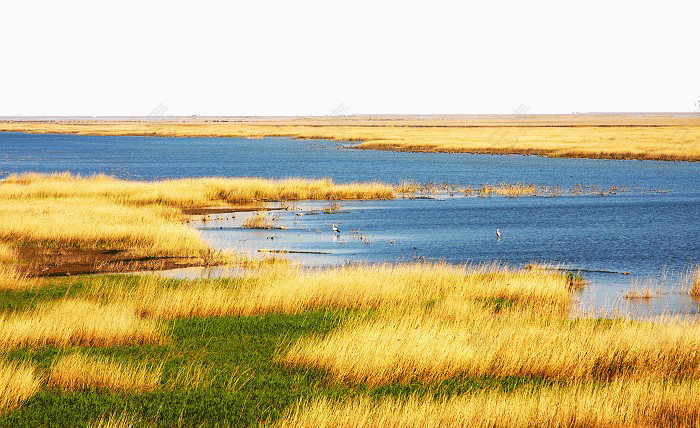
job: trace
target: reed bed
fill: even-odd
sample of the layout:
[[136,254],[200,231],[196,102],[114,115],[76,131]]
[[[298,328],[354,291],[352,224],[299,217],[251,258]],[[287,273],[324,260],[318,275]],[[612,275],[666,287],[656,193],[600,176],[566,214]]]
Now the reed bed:
[[378,119],[366,118],[358,122],[357,118],[344,119],[300,118],[285,121],[263,120],[236,123],[226,122],[191,121],[187,123],[167,122],[6,122],[0,123],[0,131],[43,133],[67,133],[83,135],[146,135],[192,137],[241,137],[258,138],[281,136],[304,139],[326,139],[342,141],[358,141],[358,148],[400,151],[453,152],[537,155],[553,157],[569,157],[690,161],[700,161],[700,129],[696,119],[682,120],[667,118],[660,121],[665,126],[656,126],[658,120],[601,117],[589,118],[568,117],[565,121],[549,116],[528,116],[495,120],[491,118],[448,119],[387,117]]
[[0,264],[14,261],[17,257],[16,251],[9,245],[1,241],[0,242]]
[[369,320],[360,319],[322,337],[310,337],[301,339],[279,357],[279,362],[292,366],[309,366],[326,370],[336,381],[376,385],[416,381],[430,383],[458,377],[484,377],[531,376],[564,380],[605,380],[651,376],[678,378],[700,378],[700,322],[674,320],[640,322],[621,319],[604,322],[588,319],[536,319],[520,315],[503,317],[496,315],[483,316],[472,309],[471,316],[452,321],[430,315],[422,316],[385,313]]
[[[127,181],[101,175],[86,178],[65,173],[12,175],[0,181],[0,241],[16,242],[26,246],[60,248],[99,249],[127,251],[135,257],[176,257],[195,258],[204,263],[211,263],[212,253],[199,234],[182,223],[182,208],[219,206],[244,203],[257,203],[274,200],[323,199],[385,199],[395,197],[393,187],[377,183],[336,184],[329,180],[313,180],[293,179],[283,180],[207,178],[143,182]],[[4,244],[0,250],[0,260],[13,256]]]
[[104,346],[162,343],[164,339],[162,326],[154,321],[139,318],[129,305],[103,305],[82,299],[64,299],[59,301],[42,305],[30,311],[0,314],[0,350],[30,346]]
[[350,266],[327,269],[304,269],[293,266],[277,266],[261,269],[241,279],[234,279],[228,282],[195,281],[175,283],[165,287],[159,278],[143,278],[138,287],[111,283],[97,284],[93,287],[92,296],[120,305],[133,304],[138,312],[146,317],[169,318],[200,316],[244,315],[268,313],[296,313],[318,308],[337,309],[348,308],[363,309],[420,305],[444,299],[507,299],[524,305],[533,304],[567,310],[571,301],[571,294],[564,274],[544,271],[520,271],[497,265],[469,266],[457,266],[438,263],[400,265]]
[[40,383],[37,377],[35,368],[27,363],[16,363],[0,362],[0,415],[9,410],[19,407],[21,403],[38,392],[40,389]]
[[67,173],[51,174],[30,174],[10,175],[0,182],[0,199],[23,199],[81,197],[86,198],[97,197],[106,199],[117,203],[135,205],[154,205],[184,208],[217,206],[235,204],[245,204],[268,201],[368,199],[390,199],[396,196],[395,187],[375,182],[338,184],[329,179],[314,180],[302,179],[290,179],[278,180],[254,178],[199,178],[168,180],[150,182],[128,181],[102,175],[83,177]]
[[689,287],[688,294],[692,296],[699,297],[700,295],[700,265],[696,265],[687,272],[687,280]]
[[578,185],[567,188],[561,188],[556,185],[551,186],[523,183],[501,183],[489,184],[487,183],[477,187],[470,186],[458,189],[467,196],[477,196],[481,197],[502,196],[514,198],[517,197],[554,197],[595,196],[608,196],[630,191],[634,190],[645,191],[657,191],[654,189],[633,189],[623,188],[614,185],[606,188],[592,185]]
[[279,428],[294,427],[415,427],[560,427],[564,426],[592,428],[597,427],[692,427],[700,424],[700,381],[671,381],[648,379],[637,381],[618,381],[603,385],[581,384],[536,388],[522,388],[510,393],[495,390],[441,399],[412,395],[405,399],[395,398],[373,399],[367,395],[343,401],[322,398],[300,403],[272,426]]
[[115,361],[107,357],[91,357],[78,353],[74,353],[63,357],[53,364],[49,370],[47,383],[49,387],[55,387],[65,390],[105,389],[115,391],[124,391],[143,392],[152,391],[160,387],[163,370],[162,364],[152,367],[144,363],[131,365]]
[[11,265],[6,265],[0,264],[0,290],[24,290],[33,288],[39,285],[38,281],[35,279],[29,278],[15,266]]
[[180,222],[177,209],[155,206],[142,207],[126,206],[95,197],[87,198],[66,197],[62,198],[21,200],[21,199],[2,200],[0,204],[0,239],[44,247],[58,247],[104,249],[126,249],[142,255],[153,256],[169,256],[198,257],[208,253],[209,249],[196,231],[189,229]]

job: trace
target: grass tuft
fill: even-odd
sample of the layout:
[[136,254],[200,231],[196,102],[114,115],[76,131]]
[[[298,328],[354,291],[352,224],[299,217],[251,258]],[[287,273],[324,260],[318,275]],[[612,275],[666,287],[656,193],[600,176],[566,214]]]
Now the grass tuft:
[[12,363],[0,362],[0,415],[9,410],[19,407],[21,403],[38,392],[40,388],[40,384],[37,378],[34,367],[26,363]]
[[105,357],[91,357],[77,353],[62,357],[53,364],[48,375],[48,387],[55,387],[65,390],[81,390],[94,388],[118,391],[130,391],[139,392],[152,391],[160,387],[162,373],[163,371],[162,364],[152,368],[144,364],[132,365],[121,363]]
[[559,427],[563,426],[592,427],[664,426],[683,427],[695,426],[700,418],[700,383],[696,381],[672,382],[653,380],[615,382],[603,385],[581,384],[547,387],[539,389],[523,388],[514,392],[490,391],[448,398],[437,399],[412,395],[405,399],[391,397],[379,399],[363,396],[342,401],[321,398],[299,404],[273,425],[278,428],[295,427],[323,428],[328,427],[372,427],[376,426],[409,427],[419,426],[427,428],[436,427]]
[[256,229],[271,229],[275,227],[275,223],[277,219],[275,216],[270,216],[264,212],[258,212],[251,216],[246,219],[243,223],[243,227],[247,228]]
[[67,299],[45,304],[34,309],[22,312],[0,314],[0,349],[19,348],[29,346],[71,346],[75,345],[86,346],[109,346],[125,344],[134,345],[150,343],[159,343],[163,341],[163,327],[151,320],[143,320],[136,316],[132,306],[124,305],[102,305],[81,299]]

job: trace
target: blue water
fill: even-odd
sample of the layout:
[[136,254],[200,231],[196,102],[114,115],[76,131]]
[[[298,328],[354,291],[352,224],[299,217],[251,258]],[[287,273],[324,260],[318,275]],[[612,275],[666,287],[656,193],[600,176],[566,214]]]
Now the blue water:
[[[297,211],[277,211],[279,225],[288,230],[252,231],[238,228],[247,214],[206,223],[195,223],[207,241],[220,248],[296,250],[329,253],[322,255],[288,255],[308,264],[339,264],[350,261],[387,261],[427,259],[477,263],[497,260],[518,265],[539,261],[558,263],[577,269],[620,273],[585,272],[592,284],[584,290],[582,298],[598,309],[653,313],[698,312],[699,304],[678,291],[677,273],[698,262],[700,251],[700,163],[575,159],[554,159],[531,156],[407,153],[356,150],[347,147],[350,143],[285,139],[105,137],[0,133],[0,178],[12,173],[69,171],[82,174],[105,173],[124,178],[145,180],[202,176],[235,176],[331,178],[338,182],[377,180],[396,184],[403,180],[468,185],[501,182],[517,182],[566,187],[578,185],[615,186],[638,189],[616,195],[548,198],[456,198],[343,202],[341,213],[310,215],[325,203],[309,202],[296,204]],[[658,282],[664,294],[650,303],[626,301],[621,297],[633,282],[649,278]],[[330,223],[337,223],[343,233],[336,239],[330,230]],[[501,242],[494,235],[497,227],[504,233]],[[663,271],[669,272],[666,283],[660,284]],[[643,189],[663,190],[669,193],[648,192]]]

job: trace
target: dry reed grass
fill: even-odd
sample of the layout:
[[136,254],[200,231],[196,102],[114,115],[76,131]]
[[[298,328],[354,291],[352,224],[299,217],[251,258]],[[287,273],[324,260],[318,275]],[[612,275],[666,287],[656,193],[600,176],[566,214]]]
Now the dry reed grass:
[[[175,389],[186,389],[186,390],[210,388],[222,376],[222,372],[216,370],[214,366],[206,366],[201,363],[193,362],[183,366],[169,379],[164,384],[164,388]],[[253,376],[248,369],[242,370],[236,369],[230,375],[226,381],[220,381],[226,391],[238,391],[251,380]]]
[[75,299],[65,299],[60,301],[42,305],[30,311],[0,314],[0,349],[18,348],[28,346],[70,346],[74,345],[89,346],[109,346],[125,344],[132,345],[151,343],[160,343],[164,340],[162,327],[156,322],[137,317],[131,305],[101,305],[90,301]]
[[53,364],[48,373],[48,387],[55,387],[65,390],[80,390],[96,388],[117,391],[130,391],[141,392],[152,391],[160,387],[163,369],[161,364],[154,367],[150,367],[144,363],[133,365],[118,362],[106,357],[92,357],[77,353],[74,353],[63,357]]
[[6,411],[19,407],[21,403],[39,391],[40,387],[40,383],[37,378],[35,368],[27,363],[14,363],[0,362],[0,415]]
[[558,273],[539,271],[527,272],[496,265],[472,266],[455,266],[437,263],[429,264],[354,266],[326,269],[304,269],[294,266],[273,266],[261,269],[231,283],[202,281],[182,282],[167,287],[157,278],[144,277],[138,287],[110,283],[94,285],[92,293],[95,297],[119,304],[134,304],[138,312],[147,317],[165,318],[199,316],[246,315],[275,312],[296,313],[315,308],[349,308],[362,309],[413,305],[445,299],[506,299],[526,304],[536,304],[567,311],[571,300],[571,294],[565,277]]
[[[321,199],[364,199],[393,198],[395,194],[392,187],[376,183],[336,184],[329,180],[308,180],[296,179],[282,180],[206,178],[144,182],[125,181],[101,175],[85,178],[65,173],[11,175],[0,182],[0,240],[41,247],[122,250],[127,250],[135,257],[179,257],[196,258],[205,264],[212,263],[212,253],[198,233],[182,224],[181,208],[216,206],[272,200]],[[0,250],[1,258],[12,256],[4,245]]]
[[631,287],[623,295],[624,298],[630,300],[648,300],[662,295],[661,284],[655,283],[653,278],[649,278],[641,281],[637,279],[633,280]]
[[154,423],[146,423],[139,417],[135,415],[123,412],[109,415],[110,416],[102,416],[99,420],[92,422],[87,426],[90,428],[123,428],[146,427],[152,427],[157,425]]
[[37,280],[29,278],[16,267],[11,265],[0,264],[0,290],[23,290],[36,287],[39,284]]
[[361,396],[344,402],[322,398],[305,403],[301,402],[273,425],[278,428],[289,427],[416,427],[581,427],[585,428],[602,427],[695,427],[700,423],[700,383],[696,381],[675,381],[653,380],[619,381],[602,385],[581,384],[536,388],[522,388],[510,393],[493,390],[450,398],[436,399],[414,395],[405,399],[391,398],[374,399],[367,396]]
[[467,196],[473,195],[483,197],[495,196],[516,197],[556,197],[569,196],[567,197],[590,195],[607,196],[632,190],[645,190],[649,191],[654,189],[637,189],[621,188],[615,185],[605,188],[589,185],[578,185],[568,188],[561,188],[556,185],[552,186],[520,183],[501,183],[489,184],[487,183],[475,188],[473,186],[457,189]]
[[275,227],[276,218],[275,216],[271,216],[264,212],[259,212],[245,219],[243,223],[243,227],[247,228],[258,229],[271,229]]
[[445,316],[445,309],[438,306],[436,314],[382,313],[368,320],[362,317],[323,337],[302,338],[279,356],[279,361],[288,365],[310,366],[326,370],[338,381],[376,385],[417,380],[425,383],[438,382],[453,377],[512,376],[535,376],[552,379],[575,380],[607,380],[625,377],[637,378],[650,375],[677,378],[685,377],[700,378],[700,322],[673,320],[639,322],[621,319],[604,322],[588,319],[541,319],[535,312],[491,313],[458,303],[450,311],[460,316]]
[[688,291],[689,295],[698,297],[700,294],[700,265],[696,265],[696,266],[690,269],[688,273],[688,282],[690,286]]
[[254,178],[199,178],[168,180],[150,182],[128,181],[102,175],[83,177],[67,173],[51,174],[29,174],[11,175],[0,182],[0,199],[66,198],[71,197],[91,198],[95,197],[122,204],[137,205],[156,205],[182,208],[214,206],[272,201],[313,200],[370,199],[389,199],[395,197],[395,189],[391,186],[375,182],[338,184],[329,179],[314,180],[302,179],[290,179],[278,180]]
[[527,120],[508,118],[409,118],[395,117],[373,118],[294,118],[286,120],[260,120],[244,122],[220,122],[190,121],[186,123],[168,122],[6,122],[0,123],[0,131],[43,133],[67,133],[85,135],[146,135],[194,137],[208,136],[219,137],[243,137],[258,138],[278,136],[306,139],[325,139],[345,141],[359,141],[359,148],[404,151],[451,152],[540,155],[554,157],[571,157],[700,161],[700,127],[695,119],[682,120],[673,118],[634,118],[602,116],[587,118],[569,116],[563,119],[551,116],[526,116]]
[[200,256],[207,253],[209,249],[196,231],[189,229],[180,223],[177,210],[165,207],[146,207],[126,206],[94,197],[88,198],[67,197],[54,199],[4,200],[0,204],[0,239],[48,247],[63,247],[119,249],[131,249],[140,255],[157,256]]
[[1,241],[0,242],[0,264],[15,261],[17,257],[16,251],[9,245]]

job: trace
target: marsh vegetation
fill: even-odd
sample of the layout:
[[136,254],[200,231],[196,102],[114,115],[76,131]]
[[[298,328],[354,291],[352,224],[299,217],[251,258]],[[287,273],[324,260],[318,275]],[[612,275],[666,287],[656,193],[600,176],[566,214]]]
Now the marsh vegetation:
[[[245,232],[268,237],[280,231],[264,204],[285,202],[289,210],[276,212],[296,218],[305,199],[316,201],[313,236],[327,237],[331,245],[348,245],[342,239],[374,242],[348,220],[354,200],[414,197],[439,205],[434,199],[453,197],[462,201],[498,205],[522,201],[539,215],[540,203],[563,202],[538,197],[610,196],[632,191],[623,184],[566,186],[494,181],[486,184],[362,182],[343,184],[331,180],[216,178],[129,181],[101,175],[85,177],[66,174],[8,176],[0,186],[0,426],[385,426],[465,426],[615,426],[644,425],[694,426],[700,419],[698,401],[700,325],[693,317],[664,317],[636,320],[621,314],[606,318],[575,309],[588,275],[562,266],[532,263],[528,268],[493,262],[472,264],[425,261],[306,267],[285,261],[254,262],[247,255],[214,251],[196,228],[205,217],[213,230],[221,227],[218,218],[238,209],[253,213],[247,226],[265,229]],[[149,132],[275,135],[322,138],[350,138],[399,150],[478,151],[486,130],[412,122],[396,128],[392,121],[382,124],[360,123],[356,126],[268,124],[172,126],[148,123]],[[631,154],[607,151],[595,129],[568,126],[514,131],[541,138],[536,147],[548,156],[643,157],[696,160],[697,152],[680,152],[665,131],[644,127],[616,130],[615,146],[622,141]],[[53,265],[68,258],[79,259],[88,273],[173,267],[164,261],[178,258],[185,266],[227,263],[239,269],[234,277],[188,280],[141,274],[76,276]],[[47,124],[43,131],[141,133],[144,125]],[[700,294],[697,266],[683,275],[683,296]],[[643,131],[662,143],[637,152],[630,140],[644,138]],[[504,241],[497,241],[488,227],[489,248],[506,247],[516,234],[504,233]],[[631,288],[628,301],[637,298],[634,292],[660,289],[657,283],[640,282]],[[535,149],[532,145],[510,146],[508,133],[500,140],[509,153]],[[341,238],[331,237],[330,223],[344,221]],[[394,236],[386,236],[379,251],[398,247]],[[446,143],[440,148],[419,145],[433,138]],[[468,136],[475,146],[450,147]],[[592,140],[571,149],[574,137]],[[578,244],[557,237],[556,246]],[[678,123],[671,127],[688,127],[696,133],[694,124]],[[470,216],[495,212],[472,210]]]
[[585,426],[621,426],[638,421],[687,426],[698,417],[697,395],[700,361],[695,350],[700,340],[700,326],[695,319],[599,319],[580,314],[569,317],[577,293],[566,272],[541,267],[520,270],[497,264],[453,266],[441,262],[391,265],[363,265],[310,269],[292,265],[274,265],[252,269],[240,277],[203,280],[175,280],[152,276],[108,276],[44,279],[31,289],[3,291],[0,381],[6,384],[0,399],[5,409],[0,425],[29,426],[45,423],[59,411],[64,425],[83,425],[122,421],[127,426],[188,424],[207,425],[256,426],[261,423],[279,426],[354,426],[361,418],[368,427],[389,423],[405,427],[427,419],[436,426],[478,425],[555,426],[566,420]]

